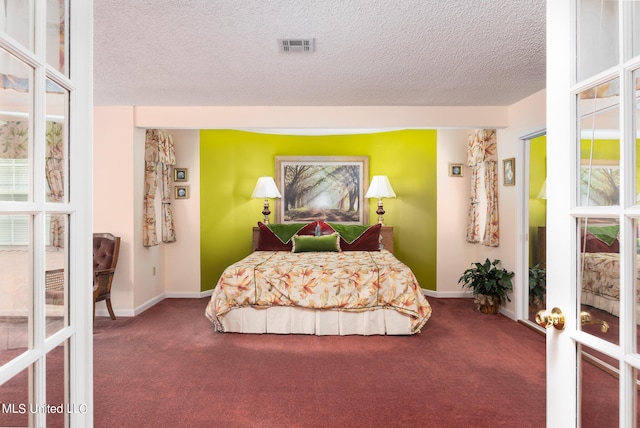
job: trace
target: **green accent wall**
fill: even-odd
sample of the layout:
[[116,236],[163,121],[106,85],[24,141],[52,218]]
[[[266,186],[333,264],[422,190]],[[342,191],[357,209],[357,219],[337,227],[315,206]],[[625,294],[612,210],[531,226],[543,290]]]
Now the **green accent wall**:
[[[214,289],[223,269],[251,253],[252,229],[262,218],[263,201],[251,197],[257,178],[264,175],[275,176],[275,156],[369,156],[369,178],[374,175],[387,175],[398,198],[384,200],[385,225],[393,226],[395,255],[412,269],[421,287],[436,291],[436,232],[437,205],[436,158],[437,134],[436,130],[410,130],[357,135],[301,136],[274,135],[230,130],[200,130],[201,214],[201,291]],[[376,223],[377,200],[371,199],[369,203],[369,223]],[[272,199],[270,220],[274,222],[275,204]]]

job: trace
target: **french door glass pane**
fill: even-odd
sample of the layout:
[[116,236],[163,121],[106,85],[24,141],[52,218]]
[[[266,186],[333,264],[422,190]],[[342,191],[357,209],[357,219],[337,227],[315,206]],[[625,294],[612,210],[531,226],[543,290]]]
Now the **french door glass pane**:
[[580,399],[580,410],[581,422],[580,427],[587,428],[619,427],[619,390],[617,374],[619,370],[618,363],[613,360],[609,362],[601,360],[598,353],[593,349],[583,346],[583,356],[580,366],[581,391],[579,395]]
[[578,0],[578,16],[577,27],[578,33],[577,48],[578,80],[583,80],[611,67],[618,64],[619,43],[618,30],[618,1],[600,0]]
[[34,4],[33,0],[4,0],[0,6],[0,10],[3,14],[2,25],[2,30],[28,49],[33,51],[34,41]]
[[632,18],[632,25],[633,37],[632,42],[633,52],[633,56],[636,56],[640,54],[640,2],[635,1],[630,3]]
[[30,418],[30,383],[29,368],[23,370],[15,376],[0,386],[0,397],[2,397],[0,405],[0,426],[5,427],[27,427],[31,426],[29,422]]
[[0,201],[24,201],[31,200],[31,190],[29,168],[30,161],[29,157],[31,142],[30,132],[32,96],[33,69],[0,48]]
[[68,216],[59,214],[49,214],[45,217],[48,227],[48,243],[46,247],[45,297],[46,311],[46,335],[48,337],[57,332],[68,325],[69,298],[68,293],[68,239],[67,235],[68,227]]
[[620,194],[619,190],[620,182],[619,96],[619,80],[617,78],[581,92],[578,97],[578,104],[580,119],[580,166],[579,170],[580,186],[579,205],[586,206],[616,206],[620,204]]
[[47,0],[47,63],[63,74],[67,74],[67,66],[68,60],[67,49],[68,43],[67,39],[68,35],[65,17],[65,10],[67,6],[67,1],[63,0]]
[[[633,289],[633,298],[635,311],[632,315],[636,318],[633,324],[635,327],[634,332],[637,339],[640,332],[637,323],[640,322],[640,293],[638,289],[640,285],[640,219],[635,218],[633,221],[634,238],[633,238],[635,254],[634,261],[634,282],[636,285]],[[640,353],[640,341],[636,340],[636,353]]]
[[79,406],[75,408],[69,404],[68,395],[68,365],[66,361],[68,357],[68,341],[65,341],[46,354],[46,402],[55,408],[55,411],[46,412],[47,426],[56,427],[63,427],[65,418],[70,413],[82,411],[83,408]]
[[30,326],[32,322],[32,279],[30,274],[33,261],[33,255],[30,243],[30,216],[24,215],[0,215],[0,297],[0,351],[0,365],[3,365],[28,349],[30,342]]
[[580,297],[580,317],[579,328],[588,333],[599,337],[615,344],[619,344],[620,284],[620,266],[619,223],[617,219],[611,218],[607,219],[582,217],[578,221],[578,236],[580,240],[578,247],[580,250],[578,272],[579,283],[581,287]]
[[46,133],[45,175],[46,179],[46,202],[67,202],[65,189],[66,185],[67,158],[66,154],[68,145],[67,120],[67,114],[66,109],[68,97],[68,92],[54,82],[48,79],[47,82],[47,112]]

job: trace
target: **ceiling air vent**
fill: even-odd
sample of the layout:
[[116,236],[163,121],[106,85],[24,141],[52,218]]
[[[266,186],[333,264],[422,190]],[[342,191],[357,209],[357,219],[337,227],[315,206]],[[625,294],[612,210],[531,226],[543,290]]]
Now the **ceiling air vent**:
[[277,39],[280,51],[285,53],[294,52],[313,52],[315,49],[315,39]]

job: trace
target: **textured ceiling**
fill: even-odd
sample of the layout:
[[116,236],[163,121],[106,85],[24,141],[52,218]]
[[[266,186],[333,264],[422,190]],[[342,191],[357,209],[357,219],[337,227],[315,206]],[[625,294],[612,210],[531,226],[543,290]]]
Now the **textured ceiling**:
[[[257,1],[218,0],[94,0],[94,101],[95,105],[199,106],[507,106],[545,88],[545,0],[279,0]],[[277,38],[316,38],[316,48],[314,53],[280,53]]]

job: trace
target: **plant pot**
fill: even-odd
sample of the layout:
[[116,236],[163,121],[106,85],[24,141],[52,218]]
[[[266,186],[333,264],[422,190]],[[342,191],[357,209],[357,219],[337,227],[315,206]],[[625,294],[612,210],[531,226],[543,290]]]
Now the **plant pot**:
[[500,302],[496,302],[491,305],[488,304],[480,305],[480,312],[484,314],[490,314],[495,315],[499,313],[500,309]]
[[500,300],[496,298],[492,298],[481,294],[474,295],[474,301],[476,304],[476,309],[484,314],[498,314],[500,309]]

